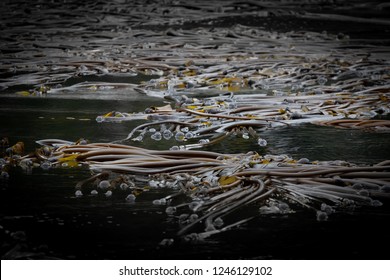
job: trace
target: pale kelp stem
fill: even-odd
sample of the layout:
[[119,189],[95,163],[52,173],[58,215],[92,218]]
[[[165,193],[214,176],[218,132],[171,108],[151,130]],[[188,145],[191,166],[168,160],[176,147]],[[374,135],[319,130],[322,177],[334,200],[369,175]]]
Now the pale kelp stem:
[[[245,207],[258,208],[258,215],[276,214],[281,215],[293,214],[295,208],[304,207],[316,212],[318,221],[326,220],[333,212],[353,209],[357,207],[381,206],[377,199],[389,199],[390,171],[389,160],[370,166],[358,166],[341,161],[319,162],[311,162],[307,160],[295,160],[286,156],[260,155],[256,153],[236,154],[225,154],[207,151],[187,150],[152,150],[119,144],[92,143],[68,144],[72,142],[50,140],[41,142],[46,154],[44,158],[31,154],[15,162],[21,166],[26,165],[26,159],[41,165],[41,168],[74,168],[81,165],[88,166],[95,175],[76,184],[76,197],[82,197],[85,192],[89,190],[92,196],[101,193],[107,198],[116,193],[127,193],[126,200],[135,203],[136,197],[153,188],[168,188],[172,190],[172,194],[153,203],[160,205],[169,205],[166,210],[166,214],[192,217],[187,220],[179,219],[183,226],[177,233],[185,239],[199,237],[209,236],[244,222],[234,221],[234,213],[238,213]],[[47,167],[45,158],[50,157],[54,154],[58,158]],[[180,202],[175,206],[175,201],[183,196],[191,202],[186,203]],[[240,220],[248,221],[250,217]],[[231,225],[226,225],[227,220]]]

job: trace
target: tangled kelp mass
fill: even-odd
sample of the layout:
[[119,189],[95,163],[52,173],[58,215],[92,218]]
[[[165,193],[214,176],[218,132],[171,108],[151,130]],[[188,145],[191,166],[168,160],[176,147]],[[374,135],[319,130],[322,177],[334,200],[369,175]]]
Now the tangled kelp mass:
[[369,130],[389,131],[390,121],[385,119],[379,120],[371,119],[378,116],[386,116],[389,110],[388,93],[378,93],[384,88],[372,89],[373,93],[362,91],[362,95],[345,93],[308,96],[292,96],[288,98],[276,96],[268,96],[264,94],[251,94],[235,96],[231,93],[228,95],[201,99],[182,96],[176,98],[176,110],[169,106],[147,108],[144,112],[128,114],[114,111],[97,117],[97,122],[119,122],[143,119],[151,121],[136,127],[129,133],[127,138],[122,140],[142,141],[148,133],[153,140],[159,141],[163,139],[168,140],[172,138],[181,143],[198,139],[197,143],[175,146],[171,149],[192,149],[210,145],[220,141],[231,135],[235,135],[247,139],[253,136],[260,146],[267,146],[267,140],[260,137],[262,131],[278,127],[288,127],[309,122],[315,124],[338,127],[345,127]]
[[[127,145],[96,143],[87,144],[84,140],[75,143],[53,139],[37,141],[44,146],[31,155],[15,157],[2,164],[6,166],[11,164],[20,166],[27,171],[36,166],[46,169],[56,167],[75,167],[83,164],[89,166],[94,175],[76,185],[75,197],[81,197],[85,194],[110,196],[119,191],[129,202],[134,203],[138,195],[152,188],[168,188],[174,191],[171,195],[154,201],[153,204],[166,205],[166,213],[176,218],[181,225],[178,234],[189,241],[198,240],[223,231],[247,221],[253,217],[245,217],[240,220],[225,224],[222,218],[250,204],[256,204],[260,215],[293,213],[297,206],[314,210],[319,221],[327,220],[329,215],[337,211],[350,211],[359,206],[379,206],[383,204],[376,198],[389,198],[390,162],[386,161],[370,166],[356,166],[345,161],[312,162],[305,158],[295,160],[285,155],[274,156],[270,155],[261,156],[257,153],[235,154],[225,154],[203,151],[185,151],[150,150]],[[22,154],[22,143],[18,143],[9,148],[10,153]],[[179,204],[175,203],[176,197],[184,196],[191,199]],[[203,225],[199,233],[199,225]]]
[[[171,228],[162,229],[157,241],[146,241],[174,252],[175,244],[199,244],[210,236],[240,226],[262,223],[268,219],[292,220],[301,213],[308,213],[311,226],[328,219],[327,227],[346,213],[385,212],[389,193],[389,171],[387,135],[389,131],[390,65],[388,3],[381,1],[365,3],[361,1],[280,1],[198,1],[194,4],[177,1],[94,1],[36,1],[32,4],[21,1],[1,1],[0,68],[0,98],[6,101],[0,106],[5,132],[1,141],[1,185],[10,198],[2,212],[24,212],[11,204],[22,192],[12,196],[19,177],[56,176],[72,172],[63,184],[67,186],[63,211],[72,203],[91,206],[93,212],[106,203],[121,201],[129,209],[142,208],[143,217],[154,206]],[[37,255],[12,246],[12,242],[0,253],[10,259]],[[348,137],[343,141],[324,137],[323,143],[333,150],[331,154],[323,155],[318,139],[327,134],[338,130],[332,137]],[[345,146],[355,147],[359,154],[343,160],[338,153]],[[297,133],[294,141],[285,141],[277,148],[274,142],[287,134]],[[314,154],[295,141],[305,142],[321,152]],[[24,239],[26,235],[7,232],[8,240]],[[44,182],[36,182],[33,189],[41,196]],[[378,143],[375,156],[362,160]],[[295,149],[301,149],[298,157],[285,155]],[[12,228],[8,219],[1,216],[0,223]],[[44,212],[37,223],[52,219]],[[323,133],[309,141],[306,133]],[[90,139],[73,142],[57,139],[75,139],[79,137]],[[35,139],[56,138],[37,141],[40,146],[34,151]],[[127,225],[134,221],[126,211]],[[133,237],[138,247],[142,247],[139,237]],[[64,219],[57,217],[60,226],[64,226]],[[22,104],[32,103],[31,108],[24,108]],[[368,143],[370,138],[385,139]],[[129,233],[118,222],[118,228]],[[227,235],[217,235],[221,241]]]
[[[326,1],[302,1],[303,9],[296,9],[297,3],[286,1],[237,2],[233,1],[201,1],[194,6],[180,1],[168,1],[163,5],[157,1],[146,5],[141,1],[133,1],[129,4],[90,1],[78,8],[79,2],[49,3],[38,1],[34,6],[12,1],[12,3],[2,3],[2,40],[0,48],[2,53],[1,85],[3,89],[27,85],[31,94],[53,94],[59,91],[78,90],[85,88],[84,84],[65,86],[71,77],[97,75],[102,77],[112,74],[128,78],[135,73],[159,74],[163,77],[140,86],[129,83],[108,86],[101,82],[86,84],[91,89],[111,90],[116,87],[126,87],[131,92],[135,86],[153,95],[153,89],[165,89],[172,90],[178,87],[203,88],[208,89],[218,87],[232,90],[244,87],[275,90],[294,88],[300,91],[311,92],[324,85],[319,91],[337,91],[358,89],[368,83],[372,86],[385,84],[388,79],[388,37],[360,39],[349,38],[349,34],[305,31],[273,32],[266,29],[261,25],[272,19],[269,29],[281,22],[294,23],[295,19],[314,18],[324,20],[339,20],[364,29],[366,24],[377,24],[379,29],[388,28],[390,21],[385,18],[378,19],[368,11],[385,11],[389,6],[385,3],[375,2],[362,5],[359,1],[336,5]],[[239,22],[248,17],[253,19],[249,26],[237,24],[228,29],[218,25],[232,25],[228,17],[234,17]],[[349,16],[348,12],[360,12],[363,16]],[[205,25],[195,29],[193,25]],[[72,41],[66,38],[72,33]],[[58,25],[57,19],[63,21]]]
[[[53,34],[42,27],[45,35],[53,41],[53,47],[46,42],[41,45],[35,36],[31,48],[15,49],[9,39],[4,41],[3,53],[4,58],[2,87],[6,89],[25,84],[31,86],[29,90],[15,91],[20,95],[68,96],[75,92],[89,92],[97,96],[116,91],[124,91],[126,95],[145,94],[149,96],[164,98],[172,103],[172,108],[147,109],[146,114],[130,112],[111,112],[98,117],[98,121],[118,121],[148,118],[165,124],[153,138],[159,139],[166,130],[165,138],[170,138],[173,121],[187,129],[185,138],[180,131],[176,138],[183,140],[208,133],[230,133],[238,127],[243,127],[256,137],[253,128],[306,123],[336,124],[328,121],[341,118],[368,119],[389,114],[389,61],[388,42],[385,38],[375,39],[354,39],[342,33],[314,32],[304,31],[272,32],[263,28],[237,24],[228,29],[220,27],[201,27],[189,29],[169,27],[163,30],[145,29],[142,15],[161,12],[164,16],[157,16],[147,21],[149,26],[178,23],[179,19],[170,17],[171,10],[185,10],[184,14],[211,21],[209,25],[214,25],[225,16],[249,15],[256,16],[260,20],[268,18],[271,14],[281,20],[291,14],[296,18],[307,17],[313,14],[294,11],[288,2],[281,1],[283,5],[276,6],[268,1],[257,4],[252,2],[224,3],[223,9],[212,9],[213,4],[201,3],[196,10],[190,5],[173,2],[164,11],[152,6],[143,11],[141,5],[134,3],[132,14],[138,14],[130,23],[135,29],[124,30],[125,24],[118,22],[115,29],[109,22],[110,16],[93,17],[100,31],[98,39],[92,29],[89,37],[84,25],[91,29],[91,23],[76,22],[70,26],[81,25],[78,31],[65,24],[63,32],[71,32],[76,35],[68,47],[59,46],[57,41],[62,40],[60,29]],[[388,26],[390,21],[349,16],[347,21],[377,24]],[[141,83],[135,83],[135,76],[156,75],[154,79],[140,78]],[[371,128],[388,127],[387,121],[371,124]],[[14,22],[12,28],[19,28],[28,44],[30,34],[25,34]],[[341,19],[332,14],[323,13],[322,18]],[[102,7],[103,11],[114,13],[108,4]],[[375,3],[375,9],[386,9],[386,5]],[[89,11],[94,15],[98,8],[92,5]],[[62,16],[66,19],[81,16],[76,14]],[[315,1],[308,4],[308,11],[314,8]],[[145,131],[132,139],[141,140]],[[85,77],[85,82],[78,82],[76,77]],[[119,80],[123,82],[104,82],[111,79]],[[249,134],[245,130],[242,134],[245,138]],[[327,11],[325,1],[322,12]],[[25,61],[32,56],[38,59]],[[211,139],[201,139],[203,144]],[[117,11],[121,17],[125,11]],[[191,98],[195,93],[199,98]],[[191,16],[184,20],[192,21]],[[107,34],[102,36],[103,29]],[[128,137],[133,137],[134,131]]]

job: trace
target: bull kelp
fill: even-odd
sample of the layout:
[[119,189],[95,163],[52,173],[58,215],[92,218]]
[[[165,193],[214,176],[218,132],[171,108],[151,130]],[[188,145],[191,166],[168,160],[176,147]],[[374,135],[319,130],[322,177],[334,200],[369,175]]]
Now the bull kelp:
[[[31,224],[18,221],[37,217],[30,228],[38,240],[57,235],[46,224],[55,224],[71,235],[78,220],[89,241],[95,233],[105,240],[97,246],[106,246],[96,258],[123,258],[139,257],[169,256],[190,258],[199,250],[200,256],[235,257],[290,258],[314,243],[306,242],[297,250],[282,250],[275,245],[264,254],[264,244],[246,257],[240,247],[243,243],[260,244],[255,237],[263,234],[268,244],[300,244],[285,236],[318,235],[309,231],[297,233],[299,221],[303,216],[307,227],[336,228],[335,224],[369,215],[388,215],[390,172],[388,135],[390,126],[389,114],[390,82],[388,2],[275,1],[199,1],[195,4],[179,1],[83,1],[36,1],[32,5],[19,1],[1,2],[0,81],[1,172],[0,185],[6,194],[0,222],[6,240],[2,246],[2,258],[47,258],[53,254],[28,246],[24,229]],[[271,238],[284,222],[295,229],[280,238]],[[234,254],[218,253],[222,242],[238,247]],[[362,250],[366,259],[369,245],[359,241],[352,251]],[[65,240],[63,250],[82,250]],[[91,248],[84,254],[89,258],[101,249]],[[376,226],[363,226],[373,237]],[[108,226],[115,226],[111,232],[98,233]],[[153,234],[143,228],[146,223],[153,227]],[[328,244],[325,234],[318,244]],[[121,249],[125,252],[121,256],[111,252]],[[59,216],[52,219],[50,210]],[[341,229],[330,234],[344,233]],[[111,214],[118,208],[123,212]],[[50,245],[60,246],[57,240]]]
[[[122,192],[125,199],[134,203],[137,196],[152,188],[171,188],[175,193],[152,202],[156,204],[167,205],[166,214],[175,216],[183,227],[176,234],[189,240],[207,237],[247,221],[252,217],[247,217],[225,226],[222,218],[247,205],[257,204],[259,215],[293,213],[296,207],[302,207],[314,211],[318,221],[326,221],[329,215],[336,211],[349,210],[363,205],[377,207],[383,204],[376,198],[389,198],[390,164],[389,160],[370,166],[357,166],[344,161],[312,162],[305,158],[296,160],[284,155],[261,155],[251,152],[244,154],[224,154],[206,151],[168,150],[152,150],[119,144],[87,143],[83,140],[76,143],[53,139],[38,141],[43,147],[28,155],[9,159],[3,163],[5,167],[11,165],[18,165],[27,171],[35,166],[43,168],[66,168],[87,165],[93,173],[92,177],[80,182],[76,186],[75,197],[82,197],[86,192],[94,196],[101,194],[109,198],[115,192]],[[18,154],[22,152],[22,143],[18,143],[9,148],[9,152]],[[177,196],[186,196],[189,200],[183,203],[174,204]],[[203,229],[197,234],[194,230],[203,222]]]

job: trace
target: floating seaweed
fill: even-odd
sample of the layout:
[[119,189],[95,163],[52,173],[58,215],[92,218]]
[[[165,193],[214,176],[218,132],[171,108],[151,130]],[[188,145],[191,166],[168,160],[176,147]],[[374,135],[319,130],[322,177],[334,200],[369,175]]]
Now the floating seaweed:
[[[86,143],[82,141],[76,143],[54,139],[36,141],[43,146],[30,155],[13,157],[12,164],[24,168],[28,165],[44,168],[67,168],[87,165],[94,175],[76,185],[75,197],[81,197],[86,193],[110,197],[115,193],[121,193],[126,201],[136,204],[136,197],[153,188],[167,188],[172,190],[172,194],[152,202],[157,205],[166,205],[166,214],[176,218],[181,227],[177,234],[187,240],[202,239],[214,234],[219,233],[246,222],[258,215],[283,215],[292,213],[297,209],[307,209],[314,212],[318,221],[327,220],[332,213],[340,211],[350,211],[357,207],[366,206],[378,207],[383,204],[377,199],[389,199],[390,165],[389,160],[368,166],[359,166],[343,161],[311,161],[305,158],[297,160],[285,155],[260,155],[254,152],[242,154],[225,154],[208,151],[170,150],[151,150],[127,145],[108,143]],[[229,214],[251,205],[259,208],[257,213],[233,222]],[[228,216],[229,224],[223,220]],[[10,164],[10,157],[4,164]]]
[[259,134],[264,130],[269,129],[309,123],[339,127],[344,127],[366,129],[385,129],[389,127],[390,120],[372,120],[376,117],[387,115],[390,109],[389,104],[389,94],[381,92],[388,89],[386,85],[354,93],[333,93],[303,96],[298,95],[280,96],[261,94],[230,94],[200,98],[192,98],[185,96],[174,97],[175,102],[171,105],[146,108],[144,112],[132,113],[110,112],[95,119],[99,122],[120,122],[144,119],[146,122],[134,128],[122,142],[127,140],[142,141],[147,134],[151,134],[152,139],[158,141],[165,139],[169,140],[173,135],[178,142],[197,139],[199,143],[185,144],[185,149],[198,148],[218,142],[230,135],[237,135],[246,139],[252,137],[262,146],[266,145]]
[[389,131],[390,127],[390,121],[388,120],[377,120],[373,119],[367,120],[358,120],[344,119],[340,119],[342,120],[338,120],[319,122],[320,125],[337,127],[341,128],[356,129],[372,130],[381,131]]
[[[388,39],[383,37],[358,39],[338,31],[329,30],[322,32],[292,30],[275,32],[264,29],[260,22],[278,22],[287,19],[330,19],[361,26],[370,23],[381,27],[389,25],[389,20],[367,15],[361,17],[342,14],[351,9],[365,7],[363,12],[387,10],[389,3],[347,3],[334,5],[333,1],[298,1],[305,5],[297,11],[294,1],[282,1],[267,1],[199,1],[196,6],[182,1],[164,1],[165,7],[153,0],[146,6],[143,1],[131,1],[131,5],[106,2],[88,3],[81,10],[77,1],[42,3],[28,7],[23,3],[0,4],[3,13],[2,25],[0,84],[1,91],[22,97],[99,98],[103,95],[121,92],[120,98],[156,97],[166,104],[147,108],[142,112],[120,112],[115,110],[96,117],[96,122],[123,122],[137,120],[145,121],[131,130],[126,138],[108,143],[69,142],[56,139],[37,141],[42,147],[26,156],[22,141],[11,146],[5,138],[1,140],[0,180],[8,180],[10,168],[20,167],[28,174],[34,168],[78,168],[84,165],[92,170],[92,175],[76,185],[74,196],[80,199],[87,195],[109,199],[120,194],[128,204],[136,203],[139,196],[152,188],[168,188],[173,193],[150,202],[165,208],[166,215],[178,222],[178,235],[188,241],[196,241],[243,224],[255,217],[270,215],[289,215],[300,209],[312,211],[318,221],[325,221],[334,213],[367,206],[376,207],[389,195],[389,160],[372,165],[356,165],[342,161],[311,161],[305,158],[294,159],[284,155],[260,155],[256,153],[228,154],[196,150],[234,136],[254,140],[261,148],[268,144],[261,133],[265,130],[308,123],[339,128],[388,131],[390,75]],[[125,145],[132,141],[134,145],[148,137],[155,141],[173,140],[178,143],[170,149],[160,151]],[[170,246],[174,239],[166,238],[159,245]],[[226,22],[233,18],[238,21],[234,25]],[[255,211],[240,211],[249,207]]]
[[[75,39],[67,46],[48,46],[36,42],[30,49],[20,50],[16,59],[13,52],[4,52],[3,59],[12,62],[12,68],[2,68],[5,78],[0,82],[3,89],[24,84],[35,87],[33,89],[17,91],[16,94],[24,96],[52,96],[69,98],[73,92],[80,99],[86,91],[86,98],[99,98],[107,93],[122,91],[120,98],[143,95],[162,98],[171,105],[146,108],[144,112],[109,112],[96,117],[97,122],[119,122],[137,120],[149,121],[134,128],[125,140],[142,141],[147,134],[155,141],[175,139],[187,149],[198,148],[218,142],[230,135],[237,135],[246,139],[251,137],[264,147],[266,143],[258,133],[265,129],[307,123],[338,126],[349,122],[340,119],[366,120],[389,115],[389,72],[388,49],[368,39],[361,42],[342,34],[306,31],[275,32],[267,31],[260,27],[237,24],[229,28],[203,26],[191,29],[170,27],[165,30],[145,27],[198,18],[216,20],[221,17],[238,15],[236,9],[240,10],[240,15],[262,11],[257,15],[266,18],[270,15],[281,17],[288,15],[300,18],[314,17],[312,12],[296,13],[286,1],[276,7],[270,2],[255,4],[251,1],[224,3],[223,11],[215,10],[221,6],[201,1],[196,9],[186,4],[168,4],[168,9],[185,11],[186,20],[177,18],[172,14],[161,16],[157,11],[164,13],[158,5],[146,12],[156,15],[147,24],[142,16],[133,17],[136,29],[117,29],[97,38],[85,31],[81,37],[75,30]],[[45,47],[54,51],[45,53],[46,59],[31,59],[32,54]],[[132,13],[145,14],[144,6],[133,2]],[[346,21],[366,22],[371,20],[364,18],[343,17]],[[324,14],[323,18],[336,19],[338,15]],[[387,20],[378,22],[372,19],[376,24],[387,25]],[[387,127],[387,120],[383,120],[380,127]],[[380,4],[372,4],[378,9],[384,9]],[[105,31],[105,21],[98,21]],[[93,81],[77,80],[80,76]],[[54,37],[54,41],[63,41],[61,37]],[[366,124],[352,127],[367,128]],[[90,7],[93,15],[97,7]],[[69,55],[70,50],[78,55]],[[63,28],[71,30],[73,25]],[[85,43],[86,36],[91,40]]]
[[[127,77],[130,81],[111,85],[90,82],[89,88],[100,88],[125,87],[132,93],[139,92],[152,96],[186,94],[189,90],[202,92],[219,91],[263,90],[288,95],[289,91],[303,95],[345,91],[352,92],[388,84],[389,73],[388,50],[383,44],[386,40],[382,37],[379,45],[375,39],[366,39],[362,42],[339,33],[306,31],[272,32],[258,26],[237,24],[228,29],[217,26],[204,26],[187,30],[184,26],[168,27],[164,30],[150,27],[168,23],[172,26],[172,21],[181,22],[192,19],[212,20],[212,25],[221,17],[245,15],[262,18],[292,16],[299,18],[312,18],[315,14],[293,11],[289,3],[277,6],[269,1],[259,5],[244,2],[219,5],[215,3],[197,3],[198,9],[190,9],[187,4],[173,4],[165,9],[177,12],[184,8],[186,20],[172,13],[165,15],[159,4],[154,2],[154,9],[145,8],[142,4],[132,3],[130,11],[114,15],[122,19],[114,23],[110,17],[93,22],[92,18],[99,18],[96,6],[87,11],[92,14],[88,21],[76,23],[82,26],[82,31],[75,27],[76,8],[69,14],[59,14],[61,18],[67,15],[67,25],[57,26],[55,34],[43,27],[51,21],[49,17],[34,32],[18,23],[22,18],[6,18],[3,23],[10,28],[4,28],[4,38],[12,37],[12,32],[17,32],[23,38],[23,42],[15,43],[11,39],[2,41],[0,46],[4,63],[0,68],[2,89],[23,85],[34,89],[17,91],[20,95],[44,95],[79,90],[84,85],[66,85],[77,77],[99,77],[103,80],[111,76],[111,81],[119,77]],[[137,74],[156,75],[136,87],[131,81]],[[390,23],[385,20],[378,22],[374,19],[346,17],[351,21],[363,22],[368,21],[386,26]],[[73,34],[72,41],[64,45],[64,34]],[[109,31],[95,34],[89,25]],[[336,15],[324,14],[322,18],[336,19]],[[220,13],[215,10],[222,6],[230,7]],[[58,10],[54,9],[47,14],[57,14]],[[46,14],[38,13],[40,17],[46,18]],[[117,25],[116,29],[112,31],[112,24]],[[153,22],[148,18],[153,14]],[[130,20],[132,28],[127,27]],[[47,38],[51,38],[51,43],[47,42]]]

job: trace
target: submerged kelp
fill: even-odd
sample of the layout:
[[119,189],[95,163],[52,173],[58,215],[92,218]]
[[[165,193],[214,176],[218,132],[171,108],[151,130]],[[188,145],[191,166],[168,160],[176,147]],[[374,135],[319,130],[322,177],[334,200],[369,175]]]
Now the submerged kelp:
[[[76,186],[75,197],[86,195],[111,197],[115,193],[120,193],[129,203],[136,203],[137,197],[152,188],[168,188],[172,190],[172,194],[154,201],[153,204],[166,205],[166,214],[175,217],[181,226],[177,234],[188,241],[198,240],[231,228],[247,221],[256,215],[275,215],[292,213],[299,208],[306,208],[312,210],[319,221],[326,221],[329,215],[337,211],[352,211],[355,207],[366,206],[382,206],[378,199],[389,198],[390,174],[390,162],[386,161],[370,166],[357,166],[344,161],[313,162],[305,158],[296,160],[284,155],[261,155],[251,152],[244,154],[224,154],[207,151],[188,151],[150,150],[132,146],[108,143],[86,143],[84,139],[76,143],[53,139],[37,141],[43,146],[31,154],[24,156],[15,147],[21,144],[10,147],[7,152],[14,155],[3,160],[3,169],[11,165],[20,167],[27,171],[39,166],[44,169],[55,168],[67,168],[87,165],[93,173],[92,177],[80,182]],[[229,214],[251,205],[256,205],[258,212],[235,221],[230,219]],[[226,216],[230,223],[223,221]],[[182,201],[179,205],[175,200]]]

